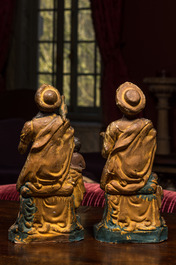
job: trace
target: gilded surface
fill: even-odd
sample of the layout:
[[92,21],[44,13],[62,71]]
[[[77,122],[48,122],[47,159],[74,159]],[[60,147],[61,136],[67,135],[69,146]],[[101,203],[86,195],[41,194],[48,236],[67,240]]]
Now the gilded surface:
[[129,121],[124,118],[123,120],[116,121],[109,125],[105,134],[104,142],[103,147],[102,154],[107,160],[101,179],[101,187],[108,192],[116,194],[125,194],[134,193],[141,188],[146,184],[151,173],[154,156],[156,148],[156,132],[152,125],[151,121],[144,119],[140,119]]
[[34,118],[31,122],[27,122],[24,126],[22,133],[21,140],[19,145],[19,149],[22,150],[27,149],[29,139],[33,143],[29,153],[28,157],[24,166],[19,176],[17,183],[17,191],[26,182],[30,182],[37,188],[39,192],[44,193],[45,191],[45,185],[48,189],[48,185],[57,185],[57,190],[61,187],[68,174],[69,170],[69,166],[73,152],[74,144],[73,139],[74,141],[74,131],[71,127],[67,119],[64,123],[60,117],[54,114],[47,117],[40,118],[36,119]]
[[83,157],[80,153],[76,152],[73,152],[70,168],[70,175],[72,179],[74,187],[74,192],[73,190],[75,208],[78,208],[80,205],[83,199],[84,194],[86,190],[85,189],[83,181],[82,173],[83,169],[85,169],[86,166],[85,161]]
[[106,131],[103,135],[104,139],[103,143],[102,154],[107,160],[101,176],[101,188],[105,190],[106,198],[106,204],[103,219],[95,228],[95,236],[99,241],[114,242],[123,242],[127,241],[134,242],[159,242],[167,239],[167,228],[163,220],[160,215],[160,209],[162,192],[162,188],[158,185],[156,174],[152,173],[153,162],[156,149],[156,132],[151,121],[143,118],[136,118],[136,114],[145,107],[145,98],[141,90],[132,83],[126,82],[117,89],[116,102],[120,108],[124,115],[121,119],[113,122],[108,126]]
[[[63,101],[64,97],[61,98],[59,92],[54,88],[48,85],[43,85],[36,93],[36,102],[41,112],[30,121],[25,123],[21,133],[19,148],[20,153],[27,152],[28,146],[32,145],[24,166],[18,178],[16,187],[20,194],[20,212],[16,222],[9,230],[9,239],[14,242],[23,243],[27,243],[31,241],[74,241],[83,239],[83,228],[78,221],[75,212],[75,208],[79,207],[85,190],[82,178],[82,168],[74,162],[74,129],[70,126],[70,122],[66,117],[66,107]],[[59,115],[59,106],[61,115]]]

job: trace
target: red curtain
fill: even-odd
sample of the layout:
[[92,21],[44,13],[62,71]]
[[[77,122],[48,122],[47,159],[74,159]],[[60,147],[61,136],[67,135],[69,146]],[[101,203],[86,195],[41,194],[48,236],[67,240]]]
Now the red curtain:
[[96,37],[102,59],[103,65],[103,72],[101,86],[102,103],[103,115],[103,121],[105,125],[118,118],[122,115],[116,106],[115,101],[115,93],[118,86],[122,83],[128,80],[126,67],[122,57],[121,50],[121,28],[122,8],[122,4],[123,0],[91,0],[92,15],[95,31]]
[[5,68],[8,56],[9,49],[10,45],[10,42],[12,34],[12,30],[13,26],[12,26],[14,10],[15,8],[16,0],[0,0],[0,90],[4,90],[5,88]]

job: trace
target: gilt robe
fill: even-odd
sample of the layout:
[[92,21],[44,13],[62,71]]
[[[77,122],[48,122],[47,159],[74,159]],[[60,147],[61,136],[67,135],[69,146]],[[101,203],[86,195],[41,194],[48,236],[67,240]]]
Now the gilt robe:
[[107,160],[102,174],[101,181],[101,187],[105,190],[105,186],[110,182],[114,189],[114,194],[135,194],[137,190],[141,189],[147,182],[151,174],[154,157],[156,149],[156,131],[153,127],[152,122],[146,119],[135,119],[137,120],[128,121],[124,127],[124,120],[119,120],[111,123],[108,127],[105,136],[103,146],[102,154]]

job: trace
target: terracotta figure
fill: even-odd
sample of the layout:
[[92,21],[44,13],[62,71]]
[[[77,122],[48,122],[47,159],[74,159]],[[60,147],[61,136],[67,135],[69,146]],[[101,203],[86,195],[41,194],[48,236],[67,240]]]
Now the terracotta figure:
[[156,174],[152,173],[152,168],[156,147],[156,132],[151,121],[143,118],[137,118],[137,114],[145,107],[145,97],[142,91],[135,85],[127,81],[119,87],[116,92],[116,103],[124,115],[121,119],[113,122],[109,125],[105,133],[103,133],[104,138],[102,154],[107,160],[103,170],[100,184],[102,189],[105,190],[106,204],[103,220],[99,224],[95,226],[95,238],[101,241],[117,243],[120,242],[159,242],[167,239],[167,227],[159,212],[161,203],[162,189],[158,184]]
[[84,159],[82,155],[79,152],[81,147],[81,143],[79,139],[80,138],[74,137],[74,140],[75,146],[71,161],[70,170],[70,175],[71,175],[74,187],[74,192],[73,190],[75,208],[78,208],[80,205],[83,199],[83,196],[85,192],[86,191],[84,186],[83,179],[82,171],[86,168],[86,164]]
[[31,121],[26,122],[22,130],[18,149],[20,153],[26,152],[30,144],[30,150],[24,166],[18,178],[16,187],[20,194],[20,211],[16,222],[9,230],[9,240],[16,243],[27,243],[33,241],[74,241],[83,239],[83,228],[77,219],[75,211],[74,198],[73,194],[74,188],[70,166],[74,148],[74,129],[70,126],[70,122],[66,117],[66,107],[63,96],[61,97],[57,89],[49,85],[44,84],[36,91],[35,100],[40,112]]

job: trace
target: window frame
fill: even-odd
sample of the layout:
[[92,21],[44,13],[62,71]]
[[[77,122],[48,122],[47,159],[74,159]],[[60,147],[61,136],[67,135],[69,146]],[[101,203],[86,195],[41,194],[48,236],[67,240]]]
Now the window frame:
[[[57,18],[57,29],[54,28],[53,33],[53,39],[55,32],[57,34],[56,39],[54,39],[50,42],[57,46],[56,51],[56,71],[53,70],[52,74],[50,73],[52,77],[52,84],[58,89],[61,94],[63,93],[63,84],[64,76],[69,75],[69,73],[64,73],[64,43],[70,43],[71,50],[70,59],[71,63],[70,64],[70,104],[68,107],[68,116],[71,120],[80,121],[101,121],[101,97],[100,100],[100,106],[96,106],[97,95],[96,86],[97,78],[99,77],[101,83],[101,73],[96,72],[97,53],[97,49],[96,40],[83,40],[78,40],[78,14],[79,10],[91,10],[88,8],[83,8],[78,7],[78,0],[71,0],[71,8],[65,8],[64,4],[64,0],[54,0],[54,9],[52,9]],[[94,43],[94,66],[95,72],[89,73],[78,73],[78,43]],[[78,106],[78,77],[87,75],[92,76],[94,80],[94,102],[93,106]],[[71,35],[70,40],[64,40],[64,16],[66,11],[71,11]],[[42,9],[38,7],[38,12],[52,10],[50,9]],[[47,41],[41,41],[37,40],[37,43],[47,43]],[[54,59],[54,47],[53,49],[53,61]],[[53,25],[56,25],[55,21],[53,21]],[[41,74],[38,70],[37,75]],[[40,3],[40,1],[37,2]],[[52,19],[55,20],[55,18]]]

